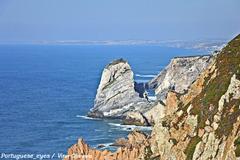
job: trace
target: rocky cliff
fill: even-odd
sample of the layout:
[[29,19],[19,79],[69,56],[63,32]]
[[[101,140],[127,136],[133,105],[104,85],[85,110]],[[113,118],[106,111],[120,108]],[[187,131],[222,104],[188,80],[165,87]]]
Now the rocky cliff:
[[[205,55],[201,56],[197,56],[177,57],[173,58],[168,66],[163,70],[154,78],[148,83],[149,87],[155,90],[155,93],[157,97],[156,103],[150,109],[145,112],[141,112],[137,111],[127,113],[125,118],[123,119],[124,124],[147,125],[153,125],[156,120],[164,116],[163,110],[165,106],[166,96],[169,91],[173,91],[180,94],[184,94],[188,90],[191,85],[197,78],[204,69],[205,69],[213,62],[214,56],[210,55]],[[161,103],[157,101],[161,101]]]
[[119,118],[123,117],[130,111],[138,111],[143,112],[151,107],[151,103],[145,98],[144,98],[142,89],[140,89],[139,85],[134,81],[133,77],[133,73],[130,66],[126,60],[119,59],[112,62],[105,67],[103,71],[100,83],[98,87],[97,93],[94,106],[88,115],[92,117]]
[[[240,34],[230,42],[222,50],[212,61],[208,68],[201,73],[185,93],[180,94],[174,91],[168,92],[164,109],[164,116],[157,119],[150,137],[140,138],[144,141],[138,141],[142,144],[140,148],[134,147],[134,142],[129,144],[130,148],[120,148],[118,152],[105,154],[109,151],[101,151],[101,155],[114,155],[114,159],[130,159],[135,160],[139,159],[154,160],[158,159],[165,160],[183,160],[187,159],[202,160],[214,159],[225,160],[231,160],[240,159]],[[74,145],[70,149],[68,153],[70,156],[75,152],[81,155],[84,147]],[[119,152],[125,157],[115,157]],[[95,155],[92,159],[98,159]]]
[[166,99],[175,99],[175,101],[170,101],[166,104],[165,117],[159,120],[154,127],[151,140],[151,149],[153,155],[157,155],[162,159],[204,159],[224,159],[228,160],[233,159],[239,159],[240,153],[240,81],[240,35],[228,43],[228,44],[217,56],[207,70],[204,71],[191,86],[187,93],[180,95],[176,93],[169,93]]
[[196,79],[203,70],[207,68],[207,66],[211,63],[213,59],[211,55],[205,55],[203,56],[194,56],[180,57],[176,57],[172,59],[168,66],[164,69],[153,79],[149,82],[149,86],[154,89],[158,99],[164,100],[166,97],[167,92],[170,90],[174,90],[179,93],[184,93],[189,87]]

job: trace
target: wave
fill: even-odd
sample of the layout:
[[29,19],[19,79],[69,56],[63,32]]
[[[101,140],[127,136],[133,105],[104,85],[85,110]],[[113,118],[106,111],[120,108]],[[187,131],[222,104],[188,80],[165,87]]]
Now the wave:
[[150,75],[152,74],[147,75],[139,74],[135,74],[135,76],[139,77],[148,78],[152,78],[156,76],[157,75]]
[[[94,148],[97,149],[98,149],[102,150],[107,149],[111,151],[115,151],[116,150],[116,146],[112,146],[113,144],[113,143],[100,143],[102,144],[95,145]],[[102,145],[104,147],[98,147]]]
[[125,125],[114,123],[108,123],[109,125],[117,127],[117,129],[120,129],[126,131],[134,131],[132,130],[137,129],[143,131],[151,131],[152,129],[152,127],[147,126],[143,126],[129,125]]
[[154,101],[158,98],[156,96],[148,96],[149,99]]
[[102,148],[105,148],[110,146],[114,143],[103,143],[100,145],[102,145],[106,146]]
[[150,81],[148,80],[136,79],[135,81],[138,83],[146,83]]
[[94,138],[91,138],[87,140],[90,141],[94,141],[105,140],[105,141],[109,139],[107,137],[99,136],[94,136]]
[[80,118],[90,120],[102,120],[98,118],[94,118],[86,116],[80,115],[76,115],[77,118]]
[[78,138],[77,136],[69,136],[64,138],[67,140],[74,140]]

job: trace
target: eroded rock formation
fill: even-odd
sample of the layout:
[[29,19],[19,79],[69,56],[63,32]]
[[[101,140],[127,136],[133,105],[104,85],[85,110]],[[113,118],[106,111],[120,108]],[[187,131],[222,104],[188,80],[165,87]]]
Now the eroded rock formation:
[[98,88],[94,106],[89,115],[93,117],[101,117],[120,118],[125,116],[127,112],[132,111],[138,111],[143,112],[151,107],[151,103],[146,99],[142,97],[142,90],[138,89],[138,85],[134,81],[133,77],[133,73],[129,64],[124,59],[120,59],[114,61],[105,67],[103,71],[100,83]]
[[149,147],[148,137],[143,133],[139,131],[135,130],[130,134],[128,135],[128,139],[125,139],[121,141],[121,147],[119,147],[117,151],[113,152],[111,152],[107,150],[103,150],[103,151],[95,149],[90,148],[83,140],[82,138],[79,139],[77,144],[73,145],[70,149],[69,147],[68,153],[65,157],[64,160],[132,160],[145,159],[150,155],[146,155],[147,152],[145,151],[147,146]]

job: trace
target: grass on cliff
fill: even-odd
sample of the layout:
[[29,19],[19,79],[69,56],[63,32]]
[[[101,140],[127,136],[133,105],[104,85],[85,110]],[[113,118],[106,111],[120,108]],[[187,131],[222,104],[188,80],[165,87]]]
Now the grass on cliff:
[[197,136],[196,136],[192,138],[189,143],[187,147],[184,152],[187,157],[186,156],[186,160],[192,160],[195,149],[197,145],[201,140],[201,138]]
[[[210,80],[211,75],[206,78],[203,90],[192,102],[194,108],[190,111],[195,115],[198,115],[198,124],[197,128],[203,128],[207,119],[211,122],[213,121],[213,117],[216,113],[218,109],[218,103],[221,97],[227,90],[231,80],[231,78],[235,73],[239,78],[240,68],[240,35],[234,39],[230,42],[228,44],[221,52],[216,59],[216,63],[217,75],[214,79]],[[239,112],[234,113],[230,113],[230,109],[232,108],[235,103],[225,103],[224,108],[225,116],[221,117],[221,122],[224,125],[220,125],[217,131],[217,137],[221,137],[224,135],[228,136],[232,132],[233,125],[236,121],[238,116],[240,116]]]
[[[216,131],[217,136],[220,137],[222,135],[226,135],[226,136],[230,134],[233,128],[233,124],[236,122],[238,117],[239,117],[240,113],[239,107],[240,103],[240,99],[235,99],[228,103],[225,103],[225,106],[229,106],[223,108],[223,114],[221,118],[221,123],[220,121],[219,126],[217,130]],[[232,110],[232,112],[229,111]],[[231,107],[233,108],[230,108]]]
[[[231,41],[221,52],[216,59],[216,72],[217,74],[215,78],[211,79],[213,73],[206,77],[202,92],[198,96],[193,99],[192,103],[193,107],[191,110],[191,114],[198,116],[198,125],[196,129],[203,128],[205,127],[205,123],[207,119],[212,123],[214,115],[218,112],[218,103],[222,95],[226,93],[232,77],[235,73],[238,80],[240,77],[240,35],[239,35]],[[231,133],[233,128],[233,124],[237,121],[237,119],[240,115],[240,111],[238,107],[240,104],[240,100],[230,100],[230,102],[224,104],[224,108],[223,113],[224,113],[221,118],[219,126],[216,132],[216,136],[220,138],[224,135],[227,136]],[[186,160],[192,160],[193,156],[196,146],[201,140],[201,138],[195,135],[190,141],[187,147],[184,151],[187,157]],[[240,137],[235,142],[236,148],[235,152],[237,156],[240,156]],[[186,114],[186,108],[190,105],[189,104],[180,107]]]
[[236,75],[236,77],[239,81],[240,79],[240,65],[239,63],[238,69]]
[[121,63],[127,63],[127,61],[122,58],[118,59],[117,59],[108,64],[105,68],[109,68],[111,66]]
[[144,153],[145,151],[144,156],[144,160],[159,160],[160,157],[158,156],[152,157],[153,155],[153,153],[150,146],[146,146],[148,147],[145,147]]
[[239,137],[235,140],[234,145],[236,147],[235,152],[236,157],[240,157],[240,137]]

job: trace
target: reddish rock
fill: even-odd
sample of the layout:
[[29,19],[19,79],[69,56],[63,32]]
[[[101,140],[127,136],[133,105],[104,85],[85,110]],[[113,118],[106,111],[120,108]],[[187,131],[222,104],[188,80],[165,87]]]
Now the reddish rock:
[[69,148],[68,153],[64,160],[136,160],[144,153],[145,149],[145,147],[149,145],[148,143],[147,136],[143,133],[139,131],[135,130],[133,132],[128,135],[128,139],[121,138],[115,143],[123,145],[116,150],[118,151],[113,152],[106,150],[102,151],[95,149],[90,148],[84,141],[82,138],[79,139],[77,144],[75,144],[71,147]]

